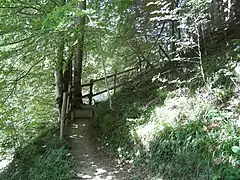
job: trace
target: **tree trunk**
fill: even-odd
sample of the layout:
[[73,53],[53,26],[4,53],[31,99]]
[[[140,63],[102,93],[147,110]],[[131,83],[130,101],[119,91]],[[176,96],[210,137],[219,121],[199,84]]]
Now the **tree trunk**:
[[[60,119],[62,104],[63,99],[64,83],[63,70],[64,52],[64,40],[62,38],[62,34],[60,34],[61,42],[58,48],[57,53],[57,57],[55,73],[55,79],[56,101],[58,112],[58,118]],[[61,3],[62,7],[65,3],[65,0],[62,0]]]
[[63,94],[63,57],[64,43],[60,43],[62,44],[60,45],[58,50],[56,66],[55,75],[55,82],[56,86],[55,84],[56,92],[56,100],[58,112],[58,116],[60,117],[62,104]]
[[63,141],[63,135],[65,120],[66,120],[65,117],[66,119],[66,114],[67,100],[67,94],[65,91],[63,94],[63,102],[61,110],[60,123],[60,140]]
[[[74,73],[74,96],[75,100],[74,104],[76,109],[79,109],[80,105],[81,104],[83,103],[82,98],[82,90],[81,85],[82,75],[83,63],[84,47],[85,29],[85,16],[84,16],[80,18],[79,23],[77,28],[79,29],[79,30],[76,37],[77,37],[78,42],[75,50],[75,54]],[[81,6],[82,10],[86,10],[86,0],[84,0],[83,2],[82,0]]]

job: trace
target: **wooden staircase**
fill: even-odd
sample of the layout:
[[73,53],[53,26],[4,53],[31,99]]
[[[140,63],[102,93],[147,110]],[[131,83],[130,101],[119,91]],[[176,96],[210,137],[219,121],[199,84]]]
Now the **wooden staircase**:
[[75,111],[74,120],[86,120],[86,119],[90,121],[92,125],[97,126],[99,125],[98,121],[99,119],[98,114],[96,110],[96,107],[93,105],[81,104],[79,109]]
[[80,104],[80,109],[76,110],[75,113],[75,119],[83,118],[87,118],[92,119],[94,114],[94,107],[95,106],[91,105],[82,104],[81,106]]
[[[86,119],[92,122],[92,124],[99,127],[99,117],[95,106],[91,105],[93,101],[93,97],[94,97],[109,91],[109,90],[113,90],[115,94],[117,88],[119,88],[123,86],[129,79],[132,75],[133,72],[138,73],[139,69],[139,67],[133,67],[133,68],[120,72],[115,71],[115,73],[111,75],[97,79],[91,79],[89,83],[85,84],[80,84],[81,88],[76,90],[75,83],[73,87],[71,82],[69,82],[68,90],[67,92],[63,92],[62,97],[60,96],[56,99],[62,98],[62,102],[61,107],[62,108],[58,107],[58,111],[60,124],[60,140],[63,141],[64,127],[67,125],[73,123],[71,122],[78,119],[81,120]],[[103,90],[99,92],[94,92],[94,83],[105,81],[107,79],[111,79],[112,85],[110,87]],[[89,93],[84,95],[81,95],[80,99],[77,99],[80,97],[76,97],[76,92],[80,91],[84,87],[89,87]],[[81,108],[75,106],[80,104],[76,103],[80,100],[81,103],[83,98],[88,98],[88,101],[89,105],[85,104],[80,105],[80,107]],[[76,108],[80,108],[79,109],[74,112],[75,111],[72,110]],[[72,77],[72,73],[70,76]],[[141,66],[141,62],[140,65]]]

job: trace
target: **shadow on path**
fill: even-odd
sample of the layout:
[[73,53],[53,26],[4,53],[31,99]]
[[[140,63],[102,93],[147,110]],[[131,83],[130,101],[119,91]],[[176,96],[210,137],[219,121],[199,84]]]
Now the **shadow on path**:
[[131,164],[122,167],[117,163],[117,159],[110,156],[106,154],[101,146],[96,141],[96,137],[93,136],[96,134],[96,129],[93,128],[89,119],[80,119],[75,121],[70,125],[69,125],[67,138],[69,143],[70,148],[70,152],[73,158],[75,166],[74,167],[74,175],[75,179],[81,179],[104,180],[131,180],[147,179],[141,176],[141,172],[132,172]]

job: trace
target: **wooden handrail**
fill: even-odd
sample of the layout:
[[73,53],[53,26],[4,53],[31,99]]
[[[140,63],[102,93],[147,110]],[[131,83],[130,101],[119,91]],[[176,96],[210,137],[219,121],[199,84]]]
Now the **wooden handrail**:
[[[122,86],[123,85],[125,84],[123,83],[115,86],[110,87],[108,90],[104,90],[91,95],[91,97],[94,97],[98,95],[108,91],[109,90],[111,90]],[[82,98],[86,98],[90,96],[90,94],[85,94],[87,95],[83,95]]]
[[118,84],[120,85],[110,87],[108,90],[104,90],[97,93],[93,94],[93,97],[108,91],[109,90],[111,90],[122,86],[123,85],[125,84],[123,82],[122,84]]
[[[90,87],[89,89],[89,93],[85,95],[84,95],[80,98],[89,98],[89,103],[91,106],[92,102],[92,99],[93,97],[106,92],[109,90],[110,90],[114,89],[114,93],[116,92],[116,88],[118,88],[122,86],[124,84],[122,83],[118,85],[117,84],[117,76],[124,74],[128,72],[130,72],[134,70],[135,70],[139,69],[135,67],[136,68],[132,68],[118,73],[117,72],[116,70],[115,73],[106,77],[99,78],[100,79],[94,79],[96,80],[91,79],[89,83],[83,84],[82,83],[81,87],[85,87],[89,86]],[[102,91],[98,92],[94,94],[93,93],[93,87],[94,83],[104,80],[105,80],[105,78],[109,79],[110,78],[111,78],[114,77],[113,86],[109,88]]]
[[[74,85],[73,87],[70,80],[68,91],[63,93],[63,103],[60,115],[60,140],[63,141],[63,135],[64,125],[66,125],[68,120],[70,117],[72,122],[75,116],[75,111],[72,110],[73,106],[73,102],[77,100],[75,99],[82,98],[89,98],[89,104],[92,105],[92,99],[93,97],[106,92],[110,90],[114,89],[114,93],[116,92],[116,88],[120,87],[124,85],[124,83],[121,83],[117,85],[117,76],[135,70],[139,69],[137,68],[133,68],[117,73],[116,69],[115,72],[115,73],[106,77],[103,77],[95,80],[91,79],[89,83],[83,84],[82,83],[81,87],[90,87],[89,90],[89,94],[84,95],[81,97],[75,97],[73,92],[74,90]],[[109,87],[109,88],[99,92],[93,94],[93,87],[94,83],[110,78],[111,78],[114,77],[113,82],[113,86]]]
[[[118,73],[117,74],[115,70],[115,74],[110,75],[106,77],[108,79],[112,77],[115,77],[122,74],[132,71],[137,69],[139,68],[132,68]],[[96,79],[94,80],[93,78],[92,82],[95,83],[101,81],[105,79],[105,77],[101,77],[103,78]],[[85,84],[81,84],[81,87],[84,87],[91,86],[91,83],[87,83]],[[73,85],[72,87],[74,87]]]
[[[114,74],[110,75],[106,77],[108,79],[112,77],[113,77],[126,73],[134,70],[138,68],[132,68],[127,70]],[[95,80],[93,80],[93,84],[94,83],[101,81],[105,79],[105,77],[100,78]]]
[[81,87],[84,87],[91,86],[91,83],[86,83],[88,84],[81,84]]
[[[69,120],[70,117],[72,122],[75,116],[75,111],[72,111],[73,105],[72,103],[77,99],[80,98],[89,98],[89,105],[92,105],[92,98],[95,96],[99,95],[108,91],[114,89],[114,93],[116,92],[116,88],[118,88],[124,85],[124,83],[121,83],[117,85],[117,76],[135,70],[139,69],[137,68],[132,68],[130,69],[117,73],[116,69],[115,72],[115,73],[106,77],[103,77],[95,80],[91,79],[89,83],[83,84],[82,83],[81,87],[90,87],[89,89],[89,93],[80,97],[75,97],[73,92],[74,90],[74,86],[71,85],[71,83],[69,84],[68,91],[63,93],[63,103],[60,115],[60,140],[63,141],[63,135],[64,125],[66,125]],[[109,87],[109,88],[99,92],[93,94],[93,87],[94,83],[110,78],[111,78],[114,77],[113,82],[113,86]]]

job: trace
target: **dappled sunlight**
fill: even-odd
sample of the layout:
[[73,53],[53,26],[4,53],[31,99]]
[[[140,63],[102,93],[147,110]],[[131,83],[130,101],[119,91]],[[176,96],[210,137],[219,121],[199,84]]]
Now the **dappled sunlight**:
[[71,126],[69,126],[71,132],[67,135],[69,139],[70,152],[74,162],[74,177],[82,179],[103,180],[110,180],[125,179],[127,180],[131,172],[131,168],[129,166],[121,164],[122,162],[116,158],[111,158],[107,156],[104,152],[104,146],[96,144],[97,143],[93,140],[97,137],[92,137],[91,135],[95,129],[91,129],[89,120],[78,120]]
[[[167,127],[175,127],[180,124],[186,124],[193,120],[196,120],[201,112],[207,110],[211,104],[208,97],[212,95],[204,93],[205,95],[204,97],[199,95],[194,97],[190,97],[188,89],[179,89],[172,92],[165,101],[163,105],[156,105],[151,112],[149,120],[145,121],[146,123],[136,127],[136,128],[131,130],[131,135],[133,139],[136,139],[135,144],[137,145],[139,140],[145,149],[149,151],[149,144],[153,139],[157,132],[162,131]],[[136,121],[140,119],[135,120],[130,121]]]
[[70,134],[69,138],[74,139],[80,139],[84,138],[84,136],[75,134],[71,135]]
[[78,128],[80,126],[77,124],[72,124],[72,128]]
[[1,160],[0,161],[0,174],[12,161],[12,159],[3,159]]
[[151,117],[154,121],[156,121],[164,123],[171,125],[173,125],[181,119],[181,117],[187,114],[189,114],[189,109],[191,109],[189,102],[187,97],[175,97],[166,100],[163,106],[155,108],[154,112]]
[[[80,162],[80,168],[75,173],[77,177],[77,178],[88,179],[93,179],[100,180],[104,179],[105,180],[109,180],[116,179],[116,178],[120,172],[124,170],[118,167],[117,167],[115,163],[109,162],[109,164],[107,164],[98,157],[93,156],[84,154],[84,155],[81,156],[86,159]],[[96,161],[91,161],[93,159]],[[80,158],[82,157],[77,157]],[[77,163],[79,163],[78,161]]]
[[156,122],[152,121],[149,121],[148,123],[141,126],[136,129],[136,133],[141,142],[142,145],[147,149],[149,149],[149,144],[150,142],[153,138],[155,131],[155,130],[157,126]]
[[144,147],[148,150],[149,148],[149,144],[152,140],[157,131],[162,131],[167,126],[174,126],[180,119],[184,117],[186,118],[188,113],[191,109],[191,105],[189,103],[189,99],[185,96],[179,97],[174,97],[166,99],[164,105],[160,106],[157,105],[152,111],[151,114],[149,121],[146,123],[142,125],[137,127],[136,130],[132,130],[131,133],[133,137],[136,132],[137,138],[138,140],[139,138],[141,142]]
[[[240,0],[142,0],[138,1],[128,0],[106,0],[98,1],[76,0],[43,0],[39,1],[23,0],[0,0],[0,148],[0,180],[48,180],[71,179],[120,180],[211,179],[240,180],[240,32]],[[9,155],[13,160],[4,159]]]

